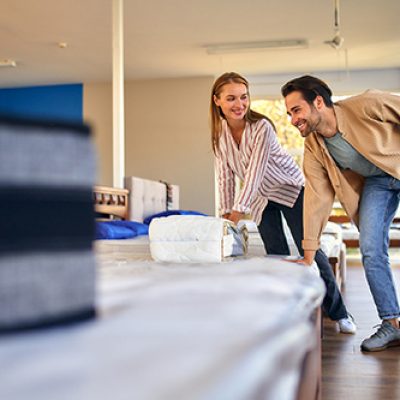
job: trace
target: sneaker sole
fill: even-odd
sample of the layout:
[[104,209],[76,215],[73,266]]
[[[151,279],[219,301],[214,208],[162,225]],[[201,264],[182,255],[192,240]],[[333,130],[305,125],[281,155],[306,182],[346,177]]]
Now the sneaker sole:
[[356,331],[350,331],[352,332],[348,331],[349,332],[343,331],[339,331],[339,333],[344,334],[350,335],[351,333],[352,335],[356,334]]
[[361,345],[361,350],[367,352],[377,352],[385,350],[390,347],[393,347],[400,346],[400,340],[395,340],[397,341],[393,341],[386,345],[381,347],[371,348],[372,349],[366,348]]

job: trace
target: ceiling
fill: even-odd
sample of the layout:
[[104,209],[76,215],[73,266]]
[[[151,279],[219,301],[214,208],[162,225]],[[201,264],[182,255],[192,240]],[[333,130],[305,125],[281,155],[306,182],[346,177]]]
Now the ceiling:
[[[334,0],[305,0],[301,1],[283,0],[215,0],[124,0],[125,40],[125,78],[130,80],[174,77],[213,76],[232,69],[245,75],[260,75],[295,72],[299,73],[355,69],[400,68],[400,0],[342,0],[340,5],[341,33],[345,41],[339,52],[323,42],[334,37]],[[18,67],[0,67],[0,87],[6,87],[58,83],[111,81],[112,77],[112,0],[0,0],[0,59],[15,59]],[[263,50],[221,55],[208,55],[204,46],[208,44],[288,39],[289,38],[307,39],[309,44],[307,49],[277,50]],[[58,42],[67,42],[67,48],[59,48]]]

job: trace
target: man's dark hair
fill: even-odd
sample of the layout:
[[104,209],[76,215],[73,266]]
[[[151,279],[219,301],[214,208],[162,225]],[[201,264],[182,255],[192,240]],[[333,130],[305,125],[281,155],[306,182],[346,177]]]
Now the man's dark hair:
[[312,76],[306,75],[298,78],[293,79],[288,82],[281,88],[281,92],[284,98],[285,97],[294,91],[298,91],[302,93],[304,99],[311,105],[317,96],[320,95],[323,99],[324,102],[327,107],[333,107],[333,103],[331,99],[332,94],[331,90],[326,83],[319,79]]

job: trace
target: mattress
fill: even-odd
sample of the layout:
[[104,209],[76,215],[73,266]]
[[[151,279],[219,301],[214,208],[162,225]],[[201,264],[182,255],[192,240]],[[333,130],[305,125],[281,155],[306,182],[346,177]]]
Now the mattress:
[[2,227],[0,233],[0,333],[94,317],[95,277],[95,263],[92,251],[93,223],[92,188],[95,176],[95,156],[89,128],[81,125],[11,119],[0,119],[0,216]]
[[[342,225],[342,232],[343,240],[359,240],[359,232],[355,225],[345,224],[347,225]],[[396,228],[391,228],[389,231],[389,238],[392,240],[400,240],[400,229]]]
[[99,268],[98,295],[99,320],[82,326],[3,338],[0,342],[0,398],[40,400],[69,399],[79,400],[138,399],[167,400],[171,399],[244,400],[258,398],[288,400],[295,399],[304,355],[315,345],[310,316],[321,303],[324,293],[324,283],[304,267],[282,261],[276,258],[255,258],[216,264],[163,265],[145,260],[137,261],[125,259],[123,263],[118,263],[123,257],[115,253],[113,263],[106,260]]

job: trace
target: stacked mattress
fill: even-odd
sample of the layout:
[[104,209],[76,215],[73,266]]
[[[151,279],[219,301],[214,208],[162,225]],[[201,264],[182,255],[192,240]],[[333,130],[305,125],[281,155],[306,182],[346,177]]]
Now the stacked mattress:
[[[266,253],[265,247],[257,226],[255,222],[251,220],[241,220],[238,224],[239,229],[245,228],[248,233],[248,243],[249,251],[254,255],[262,256],[267,254]],[[285,219],[283,217],[282,221],[285,234],[289,248],[290,254],[298,257],[299,253],[293,239],[292,235],[288,226]]]
[[94,257],[91,250],[94,228],[92,192],[95,176],[95,160],[88,127],[79,126],[0,119],[0,219],[1,223],[0,238],[0,332],[10,331],[86,318],[94,315],[95,275]]

